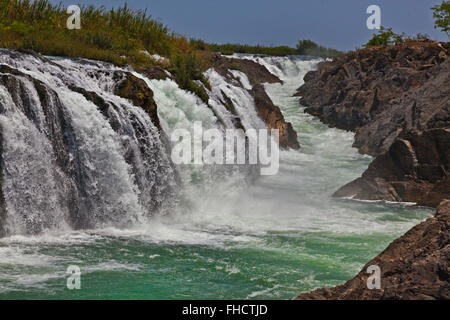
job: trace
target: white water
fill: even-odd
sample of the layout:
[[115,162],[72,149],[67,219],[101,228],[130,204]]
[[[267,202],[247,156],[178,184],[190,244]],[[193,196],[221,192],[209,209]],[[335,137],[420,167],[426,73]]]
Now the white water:
[[[4,88],[1,93],[4,109],[2,128],[6,143],[3,178],[5,200],[8,208],[7,225],[9,234],[20,234],[39,231],[45,228],[52,228],[69,220],[67,207],[77,205],[76,224],[86,227],[100,227],[104,225],[123,226],[144,222],[147,216],[153,214],[152,210],[168,201],[171,187],[175,187],[171,168],[164,148],[159,139],[159,133],[144,110],[117,96],[112,93],[114,83],[113,74],[118,69],[106,64],[57,59],[43,61],[32,56],[22,55],[12,58],[7,51],[1,55],[0,62],[14,68],[39,80],[57,95],[47,108],[49,113],[62,114],[67,125],[55,134],[58,138],[67,140],[68,162],[64,168],[57,166],[55,160],[56,154],[65,151],[53,149],[48,132],[52,127],[46,127],[44,121],[58,121],[53,118],[45,119],[37,94],[31,82],[22,77],[16,77],[25,85],[24,93],[30,97],[36,120],[32,123],[20,106],[15,104]],[[72,85],[97,94],[108,106],[108,120],[94,103],[88,100],[81,94],[70,89]],[[76,204],[58,198],[60,190],[69,190],[71,185],[76,185]],[[57,173],[64,170],[63,179],[56,179]]]
[[[251,275],[249,281],[266,281],[264,286],[255,285],[240,298],[277,297],[288,289],[298,293],[298,287],[307,288],[336,284],[321,279],[334,270],[346,269],[347,278],[361,268],[361,262],[350,258],[353,251],[368,250],[376,254],[387,244],[379,240],[399,235],[426,217],[431,211],[415,208],[407,208],[401,204],[361,203],[331,198],[331,194],[339,187],[357,177],[365,170],[371,158],[359,154],[352,146],[353,134],[327,128],[312,117],[302,112],[297,99],[292,97],[307,71],[313,69],[318,61],[285,58],[241,57],[258,61],[283,80],[284,84],[267,84],[265,88],[275,104],[279,106],[298,134],[302,150],[281,152],[279,173],[275,176],[261,177],[252,183],[248,183],[246,172],[226,172],[205,166],[190,166],[181,171],[183,183],[183,201],[167,215],[159,216],[120,228],[123,223],[97,224],[92,231],[62,231],[57,228],[37,236],[18,235],[0,239],[0,268],[4,265],[7,271],[0,278],[0,286],[3,291],[35,287],[45,290],[46,283],[65,276],[61,266],[70,263],[80,264],[90,273],[114,270],[143,272],[150,267],[143,262],[138,264],[127,254],[120,262],[108,255],[111,239],[124,242],[119,251],[127,252],[138,241],[146,248],[156,244],[162,250],[147,255],[151,265],[163,258],[168,260],[164,268],[186,268],[187,281],[199,272],[209,283],[202,285],[202,291],[211,293],[208,297],[217,297],[220,287],[216,282],[219,277],[224,277],[238,288],[239,282],[246,271]],[[83,151],[86,158],[82,163],[101,175],[114,177],[100,177],[101,184],[112,184],[90,192],[106,198],[104,206],[117,207],[129,217],[139,219],[143,216],[138,183],[124,157],[124,144],[95,106],[76,93],[63,91],[66,85],[58,80],[59,70],[39,70],[42,66],[26,64],[30,70],[21,70],[33,75],[66,95],[62,100],[74,119],[77,134],[87,145]],[[233,127],[233,115],[223,106],[220,88],[232,99],[245,127],[264,127],[263,123],[257,118],[251,98],[246,91],[251,86],[245,76],[237,71],[232,72],[238,82],[234,85],[228,83],[214,71],[209,70],[206,74],[213,86],[209,103],[211,109],[193,95],[182,90],[172,81],[145,80],[153,91],[163,128],[168,133],[177,128],[192,129],[193,121],[202,121],[205,126],[223,129]],[[84,72],[77,72],[78,64],[68,60],[53,60],[67,68],[73,68],[74,81],[110,100],[134,110],[130,103],[109,94],[112,84],[110,76],[106,75],[101,81],[93,80]],[[254,265],[243,254],[240,265],[212,255],[209,249],[227,258],[229,253],[240,249],[247,254],[255,251],[264,264]],[[28,271],[30,275],[22,279],[20,271],[10,271],[9,266],[16,265],[24,268],[35,263],[46,272]],[[275,268],[273,257],[287,259],[293,264]],[[213,271],[198,269],[195,263],[203,258]],[[288,286],[279,284],[284,275],[292,277]],[[328,248],[341,252],[341,256],[336,257],[327,253]],[[310,240],[321,245],[312,251],[308,246]],[[127,202],[115,203],[120,196],[127,196]],[[317,269],[303,269],[303,265],[313,264]],[[120,191],[120,195],[109,189],[110,185]],[[56,248],[57,254],[41,248]],[[78,251],[79,247],[88,248],[86,253]],[[95,158],[96,147],[102,156]],[[98,68],[93,64],[82,68]],[[92,254],[99,258],[91,262]],[[330,268],[322,271],[323,264]],[[118,119],[127,119],[123,114]],[[125,112],[117,108],[116,113]],[[0,94],[6,100],[7,94]],[[198,297],[191,293],[190,298]]]

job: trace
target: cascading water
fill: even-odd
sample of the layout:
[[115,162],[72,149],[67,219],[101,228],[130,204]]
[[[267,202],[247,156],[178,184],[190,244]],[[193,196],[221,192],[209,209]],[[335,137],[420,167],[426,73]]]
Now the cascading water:
[[[10,68],[2,73],[6,87],[1,87],[3,161],[2,182],[6,208],[6,233],[11,235],[34,233],[65,223],[76,228],[96,228],[104,224],[118,226],[140,222],[168,202],[170,189],[175,187],[174,174],[156,128],[144,110],[128,101],[113,94],[113,89],[119,69],[105,64],[56,59],[45,60],[41,58],[9,51],[1,51],[0,63]],[[103,105],[103,110],[84,96],[79,90],[96,96]]]
[[[240,56],[258,62],[283,80],[283,84],[265,84],[266,91],[298,133],[301,149],[280,152],[280,172],[274,176],[260,177],[250,185],[246,179],[247,172],[237,171],[223,173],[220,168],[194,165],[179,168],[183,183],[183,202],[168,209],[170,214],[154,216],[149,220],[118,229],[124,223],[93,224],[90,231],[61,231],[60,226],[36,236],[15,235],[0,239],[0,297],[44,298],[57,296],[63,298],[246,298],[250,299],[279,298],[287,299],[317,287],[337,285],[352,277],[367,262],[395,238],[430,214],[428,209],[378,202],[357,202],[330,198],[336,189],[361,174],[371,160],[351,148],[353,134],[328,128],[298,108],[298,99],[291,97],[302,81],[304,74],[315,67],[318,60],[290,57],[281,58]],[[163,198],[172,188],[171,168],[167,163],[168,156],[146,114],[126,100],[112,94],[114,71],[122,71],[108,65],[50,58],[51,63],[36,62],[30,57],[18,62],[3,57],[0,61],[43,82],[48,89],[58,93],[54,98],[55,124],[39,130],[43,117],[38,111],[24,113],[5,87],[0,87],[2,142],[8,140],[11,145],[2,145],[3,186],[7,202],[24,214],[25,205],[12,202],[13,195],[5,190],[16,188],[7,173],[13,173],[14,151],[35,164],[49,180],[39,188],[31,173],[23,185],[23,189],[55,196],[44,200],[55,207],[54,214],[73,215],[71,206],[65,212],[58,200],[65,194],[84,193],[72,197],[86,206],[76,214],[95,213],[101,222],[103,214],[130,219],[142,219],[148,203],[157,207],[152,199],[155,188],[159,188],[159,205],[175,202],[176,197]],[[169,135],[176,127],[191,130],[194,121],[201,121],[205,127],[222,130],[235,127],[237,114],[245,128],[265,127],[255,113],[253,101],[246,91],[251,85],[244,74],[236,70],[230,71],[238,83],[229,83],[212,69],[204,73],[212,85],[208,106],[193,95],[182,90],[171,80],[150,80],[136,73],[153,90],[162,129]],[[64,284],[67,265],[78,265],[82,273],[82,290],[68,291]],[[69,88],[69,84],[97,94],[108,107],[108,112],[103,112],[81,94]],[[64,128],[66,143],[57,143],[58,131],[50,128]],[[139,138],[149,145],[149,151],[141,151]],[[228,97],[236,110],[230,111],[225,104]],[[55,152],[58,145],[66,146],[66,152]],[[15,140],[25,144],[22,148],[14,147]],[[145,130],[135,130],[137,121]],[[8,127],[12,120],[20,124]],[[51,227],[44,219],[42,225]],[[36,211],[38,217],[46,216]]]

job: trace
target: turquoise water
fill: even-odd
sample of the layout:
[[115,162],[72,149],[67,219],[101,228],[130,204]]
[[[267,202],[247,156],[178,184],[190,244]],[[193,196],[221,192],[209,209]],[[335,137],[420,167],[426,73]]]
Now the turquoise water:
[[[219,182],[188,185],[184,192],[189,203],[168,215],[151,219],[148,224],[125,230],[112,228],[86,231],[59,230],[47,232],[39,236],[16,236],[0,239],[0,299],[111,299],[292,299],[300,293],[320,287],[338,285],[353,277],[368,261],[379,253],[394,239],[432,214],[431,210],[410,205],[376,202],[361,202],[332,198],[331,194],[339,187],[360,175],[371,161],[370,157],[360,155],[352,146],[353,134],[328,128],[302,111],[293,95],[305,73],[315,67],[315,62],[281,58],[260,61],[284,80],[284,84],[266,85],[266,90],[296,129],[302,149],[298,151],[283,151],[280,156],[280,172],[274,176],[265,176],[250,184],[237,177]],[[68,290],[66,284],[67,276],[66,272],[68,265],[78,265],[81,270],[81,290]]]

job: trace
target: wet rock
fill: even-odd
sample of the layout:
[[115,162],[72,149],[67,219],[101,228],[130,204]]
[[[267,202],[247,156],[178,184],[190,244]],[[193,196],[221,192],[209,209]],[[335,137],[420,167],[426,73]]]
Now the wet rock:
[[279,108],[275,106],[267,94],[264,88],[261,84],[256,84],[250,92],[253,97],[255,101],[255,105],[257,112],[259,116],[267,125],[269,129],[279,129],[279,144],[281,148],[286,148],[299,149],[300,147],[297,137],[297,134],[290,123],[285,121],[284,117]]
[[[269,129],[279,129],[279,143],[281,148],[285,148],[299,149],[300,147],[297,138],[297,134],[293,128],[291,123],[285,121],[284,117],[278,106],[274,105],[264,88],[263,83],[281,83],[280,79],[268,71],[266,67],[248,59],[240,59],[225,57],[214,53],[212,60],[213,68],[229,82],[234,84],[243,85],[233,75],[230,70],[240,71],[246,75],[252,88],[251,89],[245,88],[250,93],[254,100],[256,110],[258,115],[266,124]],[[223,102],[231,112],[238,117],[230,100]],[[237,127],[242,128],[241,120],[237,118]]]
[[441,128],[422,131],[412,132],[402,138],[397,139],[391,146],[388,151],[375,159],[361,177],[340,188],[334,195],[340,197],[352,197],[358,199],[402,201],[416,202],[421,205],[434,206],[440,203],[443,199],[450,198],[450,180],[448,175],[450,166],[450,128]]
[[301,96],[301,104],[307,107],[304,111],[320,118],[325,123],[333,127],[357,132],[354,145],[360,152],[376,156],[386,151],[398,136],[411,130],[420,130],[450,126],[450,103],[448,98],[450,94],[450,63],[447,50],[439,43],[429,42],[415,45],[401,45],[384,48],[370,48],[349,53],[331,62],[324,62],[317,71],[312,71],[305,76],[305,84],[299,88],[296,95]]
[[174,80],[166,70],[158,66],[143,66],[136,70],[140,73],[144,75],[148,78],[151,79],[162,80],[169,79],[167,78]]
[[281,83],[282,81],[277,77],[268,71],[266,67],[253,61],[246,59],[240,59],[221,56],[220,54],[212,54],[210,59],[213,68],[221,75],[231,81],[233,78],[229,71],[230,70],[235,70],[240,71],[246,74],[248,78],[251,85],[253,86],[257,84],[268,83]]
[[142,107],[145,110],[152,120],[153,124],[158,128],[160,128],[159,118],[157,112],[157,106],[153,98],[153,92],[147,85],[144,80],[140,79],[129,73],[118,72],[115,77],[120,78],[117,83],[114,89],[114,94],[126,99],[129,99],[134,105]]
[[[406,234],[392,242],[382,253],[366,264],[356,277],[337,287],[318,289],[309,293],[303,293],[296,299],[303,300],[366,300],[379,299],[396,300],[400,299],[405,300],[423,299],[428,300],[441,299],[450,300],[450,200],[444,200],[440,204],[434,217],[428,219],[410,230]],[[372,265],[378,265],[381,271],[381,289],[367,289],[367,280],[370,274],[366,273],[367,268]]]
[[450,186],[448,175],[449,166],[450,94],[450,62],[446,48],[434,41],[416,44],[406,44],[384,48],[370,48],[347,54],[333,61],[322,64],[317,71],[309,73],[304,77],[306,82],[299,90],[297,94],[302,96],[301,103],[307,106],[305,111],[318,117],[330,126],[356,132],[354,145],[362,153],[378,156],[361,177],[339,189],[334,196],[373,200],[408,201],[435,207],[442,199],[449,198]]

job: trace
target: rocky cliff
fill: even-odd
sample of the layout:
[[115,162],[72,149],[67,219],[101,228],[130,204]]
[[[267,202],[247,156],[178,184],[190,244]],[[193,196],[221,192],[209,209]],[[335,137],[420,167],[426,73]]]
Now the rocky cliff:
[[[348,300],[393,299],[450,299],[450,200],[444,200],[437,209],[436,215],[413,228],[404,235],[391,243],[382,253],[366,264],[356,277],[339,286],[332,288],[319,289],[309,293],[301,294],[297,299],[301,300],[320,299]],[[381,271],[381,289],[367,289],[367,283],[368,276],[367,268],[372,265],[377,265]]]
[[[238,79],[229,71],[238,71],[242,72],[248,77],[250,88],[246,88],[253,98],[255,103],[256,110],[259,116],[266,124],[269,129],[279,129],[279,142],[281,148],[285,148],[300,149],[300,146],[297,139],[297,134],[293,128],[291,123],[287,122],[278,106],[274,105],[270,98],[265,91],[262,83],[281,83],[280,79],[268,71],[266,67],[253,61],[245,59],[240,59],[225,57],[214,53],[211,58],[212,68],[231,83],[240,83]],[[232,105],[231,99],[228,99]]]
[[356,132],[354,145],[360,152],[372,155],[377,157],[362,177],[348,184],[336,192],[335,196],[375,200],[411,201],[426,205],[435,206],[442,200],[449,197],[449,159],[450,98],[450,62],[446,45],[434,42],[418,42],[388,47],[375,47],[349,53],[333,61],[323,63],[317,71],[308,73],[305,77],[305,84],[299,88],[297,95],[301,96],[301,103],[307,107],[305,111],[320,118],[327,125]]

